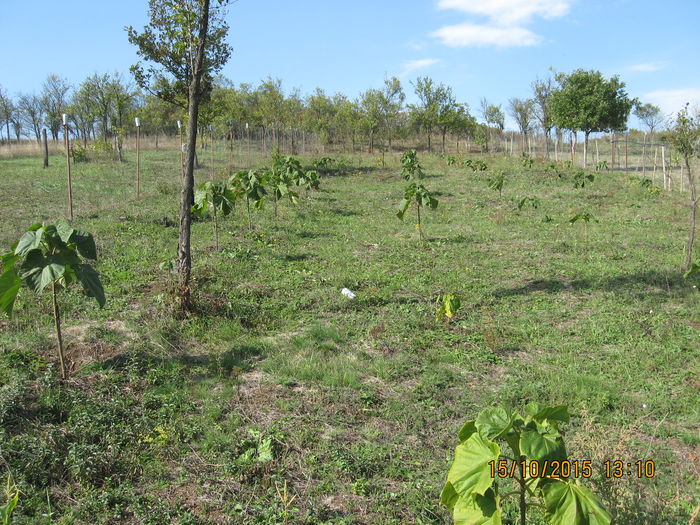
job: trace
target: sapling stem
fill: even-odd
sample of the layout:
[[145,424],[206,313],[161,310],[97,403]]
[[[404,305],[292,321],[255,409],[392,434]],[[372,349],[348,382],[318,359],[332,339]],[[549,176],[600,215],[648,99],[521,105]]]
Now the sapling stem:
[[63,348],[63,343],[61,329],[59,305],[58,307],[56,288],[56,283],[52,281],[52,296],[54,312],[55,327],[58,344],[58,349],[59,357],[62,379],[66,380],[67,375],[65,366]]
[[252,221],[250,207],[250,201],[248,196],[246,196],[246,200],[248,217],[249,226],[249,230],[252,231]]
[[423,235],[421,225],[420,205],[418,203],[416,207],[417,211],[418,229],[419,233],[419,237],[422,243],[423,239]]
[[213,207],[214,229],[215,227],[215,245],[216,251],[219,251],[219,244],[218,227],[217,212],[215,204]]

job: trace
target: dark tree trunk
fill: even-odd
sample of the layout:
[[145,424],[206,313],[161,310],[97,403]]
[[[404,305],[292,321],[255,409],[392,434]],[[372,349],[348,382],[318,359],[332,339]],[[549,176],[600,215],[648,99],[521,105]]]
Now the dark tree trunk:
[[178,249],[178,262],[179,284],[178,302],[181,310],[186,311],[190,309],[190,301],[191,253],[190,239],[191,235],[191,203],[194,198],[194,172],[196,149],[197,129],[199,105],[201,97],[201,81],[203,73],[203,62],[206,46],[206,38],[208,30],[210,0],[202,0],[202,19],[199,31],[199,38],[189,90],[188,117],[188,138],[187,143],[192,146],[187,148],[187,156],[182,185],[181,199],[180,230]]
[[42,129],[43,145],[43,167],[46,168],[49,166],[48,143],[46,129]]

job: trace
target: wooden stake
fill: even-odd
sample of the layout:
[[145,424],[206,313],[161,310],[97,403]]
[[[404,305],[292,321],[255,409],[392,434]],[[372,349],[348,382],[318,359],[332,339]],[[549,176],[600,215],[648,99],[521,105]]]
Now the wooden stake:
[[45,128],[42,129],[43,149],[44,154],[43,163],[43,167],[45,168],[49,167],[48,143],[47,138],[47,133]]
[[666,167],[665,160],[665,146],[662,146],[661,150],[662,154],[662,165],[663,175],[664,189],[666,190],[670,189],[667,177]]
[[615,159],[616,161],[615,154],[615,147],[616,143],[615,136],[614,134],[611,134],[611,170],[615,170]]
[[136,198],[139,199],[140,197],[140,122],[139,118],[135,118],[136,128],[136,153],[137,157],[136,168]]

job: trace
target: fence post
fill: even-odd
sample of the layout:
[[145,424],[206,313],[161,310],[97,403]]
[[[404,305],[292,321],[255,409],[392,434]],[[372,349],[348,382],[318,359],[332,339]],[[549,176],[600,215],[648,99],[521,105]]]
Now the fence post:
[[664,189],[668,191],[670,185],[667,176],[665,160],[665,146],[662,146],[661,150],[662,154],[662,169],[663,173]]
[[615,152],[616,143],[615,136],[614,132],[611,136],[610,140],[611,144],[611,170],[613,170],[614,172],[615,166],[615,161],[616,159]]
[[140,197],[140,120],[137,116],[135,119],[136,133],[136,154],[137,158],[136,167],[136,195],[137,201]]
[[46,168],[49,166],[48,143],[47,138],[47,133],[45,128],[43,128],[41,133],[43,141],[43,167]]

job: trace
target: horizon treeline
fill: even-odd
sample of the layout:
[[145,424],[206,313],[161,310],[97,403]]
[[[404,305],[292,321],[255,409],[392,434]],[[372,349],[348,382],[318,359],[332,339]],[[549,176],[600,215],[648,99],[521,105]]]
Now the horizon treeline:
[[[597,71],[577,70],[568,75],[561,73],[532,81],[530,99],[510,98],[505,106],[482,98],[477,109],[457,99],[451,87],[425,76],[405,85],[396,77],[386,78],[381,88],[369,88],[353,100],[341,93],[330,95],[320,88],[304,96],[296,89],[286,92],[280,79],[269,78],[256,86],[248,83],[235,84],[222,76],[214,78],[200,111],[200,127],[238,138],[245,126],[274,131],[292,129],[313,133],[322,145],[342,144],[370,150],[391,148],[393,141],[413,138],[432,150],[436,138],[443,152],[447,138],[470,141],[489,152],[503,139],[507,113],[517,125],[517,139],[523,152],[528,149],[530,139],[536,135],[543,139],[546,153],[553,136],[562,141],[564,132],[585,134],[586,142],[591,131],[625,131],[631,109],[651,134],[666,122],[660,108],[627,97],[623,84],[617,77],[607,80]],[[184,106],[163,101],[154,94],[137,89],[132,81],[118,73],[95,73],[75,87],[59,75],[49,74],[38,93],[19,93],[13,99],[0,87],[0,139],[4,142],[26,138],[40,140],[41,128],[46,128],[51,138],[57,141],[62,132],[62,114],[67,113],[71,133],[81,141],[109,141],[134,132],[134,116],[141,119],[142,133],[174,135],[178,132],[177,121],[187,121]],[[610,107],[592,121],[584,119],[587,108],[577,108],[577,101],[592,94],[594,87],[608,87],[608,93],[595,106],[604,107],[608,96]],[[416,103],[406,104],[406,89],[415,93]]]

